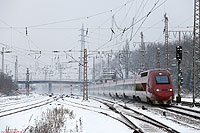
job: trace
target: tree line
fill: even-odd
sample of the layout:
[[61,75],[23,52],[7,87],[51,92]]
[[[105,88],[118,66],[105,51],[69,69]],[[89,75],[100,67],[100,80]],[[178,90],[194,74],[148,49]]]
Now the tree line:
[[17,85],[13,82],[11,77],[3,73],[0,73],[0,95],[12,95],[16,94],[17,90],[15,89],[17,89]]

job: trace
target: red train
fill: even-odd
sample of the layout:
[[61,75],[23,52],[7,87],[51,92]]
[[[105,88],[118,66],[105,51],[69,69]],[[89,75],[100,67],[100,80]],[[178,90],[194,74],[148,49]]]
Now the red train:
[[97,83],[94,85],[90,85],[89,88],[89,93],[92,94],[99,94],[113,96],[136,98],[142,101],[147,102],[154,104],[171,104],[172,101],[174,97],[174,90],[170,74],[167,70],[161,69],[152,69],[154,70],[150,70],[143,72],[139,73],[137,76],[131,79],[121,80],[117,81],[109,80],[103,80],[106,82],[101,83]]

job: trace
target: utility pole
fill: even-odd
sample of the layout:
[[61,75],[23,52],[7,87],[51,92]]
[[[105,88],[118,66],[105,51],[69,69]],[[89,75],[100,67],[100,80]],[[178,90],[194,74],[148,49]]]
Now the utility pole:
[[143,72],[145,68],[145,45],[143,36],[143,32],[141,32],[141,50],[140,50],[142,59],[141,68]]
[[52,69],[51,71],[50,69],[48,73],[49,75],[49,80],[50,80],[53,73]]
[[88,100],[88,86],[87,73],[87,49],[84,49],[84,76],[83,89],[83,100]]
[[19,81],[18,80],[18,56],[16,56],[15,67],[15,82]]
[[195,99],[200,96],[200,27],[199,29],[200,25],[200,0],[194,0],[194,21],[193,38],[193,106],[195,106]]
[[2,73],[4,73],[4,54],[7,53],[11,53],[13,51],[5,51],[4,47],[2,47],[2,52],[1,50],[2,58]]
[[81,48],[80,57],[79,70],[79,78],[78,76],[79,81],[82,81],[83,79],[82,73],[82,69],[83,65],[82,67],[83,63],[83,57],[85,46],[85,36],[86,36],[84,32],[85,30],[84,29],[84,25],[82,25],[81,34]]
[[4,47],[2,47],[2,53],[1,51],[2,57],[2,73],[4,73]]
[[107,59],[107,72],[109,72],[110,62],[110,54],[108,52],[107,55],[108,56]]
[[26,95],[29,96],[29,75],[30,77],[29,69],[27,67],[26,78]]
[[125,51],[125,78],[128,79],[129,75],[129,63],[130,51],[129,44],[128,40],[126,40]]
[[160,48],[157,48],[157,68],[160,68]]
[[44,72],[45,80],[47,80],[47,78],[48,68],[44,67]]
[[93,76],[92,77],[94,83],[95,81],[95,57],[93,57]]
[[167,71],[169,68],[169,55],[168,52],[169,54],[168,49],[168,37],[169,39],[168,32],[168,18],[166,14],[166,12],[164,16],[165,22],[164,32],[165,34],[165,59]]
[[112,53],[107,53],[108,56],[107,61],[107,72],[110,72],[111,71],[110,62],[110,56],[112,59]]
[[100,54],[100,75],[99,75],[101,80],[102,76],[103,78],[102,74],[103,76],[103,57],[101,52]]
[[62,80],[62,66],[60,62],[59,63],[59,69],[60,81]]
[[181,32],[179,30],[178,34],[179,32],[179,46],[181,46]]
[[5,74],[9,75],[8,74],[8,65],[6,63],[6,67]]
[[102,54],[101,52],[98,53],[99,55],[98,59],[99,58],[100,65],[98,66],[99,70],[98,75],[100,80],[102,73],[102,57],[103,59]]

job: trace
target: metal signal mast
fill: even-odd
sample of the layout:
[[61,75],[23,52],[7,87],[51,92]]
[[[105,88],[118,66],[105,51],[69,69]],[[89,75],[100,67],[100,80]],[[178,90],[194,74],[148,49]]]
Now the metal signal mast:
[[83,89],[83,100],[88,100],[88,85],[87,72],[87,49],[84,49],[84,70],[83,74],[84,72],[84,76]]
[[82,73],[83,66],[80,64],[83,64],[83,58],[85,46],[85,39],[86,35],[85,34],[84,25],[82,25],[81,34],[81,49],[80,58],[79,71],[79,78],[78,76],[79,80],[79,81],[83,81],[83,71]]
[[143,32],[141,32],[141,52],[142,58],[141,69],[144,70],[145,68],[145,45],[143,36]]
[[157,57],[156,55],[157,61],[157,66],[156,64],[157,68],[160,68],[160,48],[157,48]]
[[166,62],[165,60],[166,64],[166,68],[169,69],[169,56],[168,52],[169,54],[168,49],[168,37],[169,39],[168,32],[168,18],[166,14],[166,12],[164,16],[165,22],[164,32],[165,34],[165,58]]
[[30,82],[29,75],[30,77],[29,69],[27,67],[26,78],[26,95],[29,96],[29,86],[30,88],[29,83]]
[[200,17],[200,0],[194,0],[194,21],[193,38],[193,105],[195,105],[195,98],[199,97],[200,95],[200,19],[199,21]]

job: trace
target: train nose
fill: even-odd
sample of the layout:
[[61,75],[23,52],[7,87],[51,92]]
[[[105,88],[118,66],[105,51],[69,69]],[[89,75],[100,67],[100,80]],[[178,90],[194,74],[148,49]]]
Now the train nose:
[[155,90],[155,94],[158,99],[169,99],[174,96],[173,88],[164,89],[160,89],[158,88],[156,89]]

